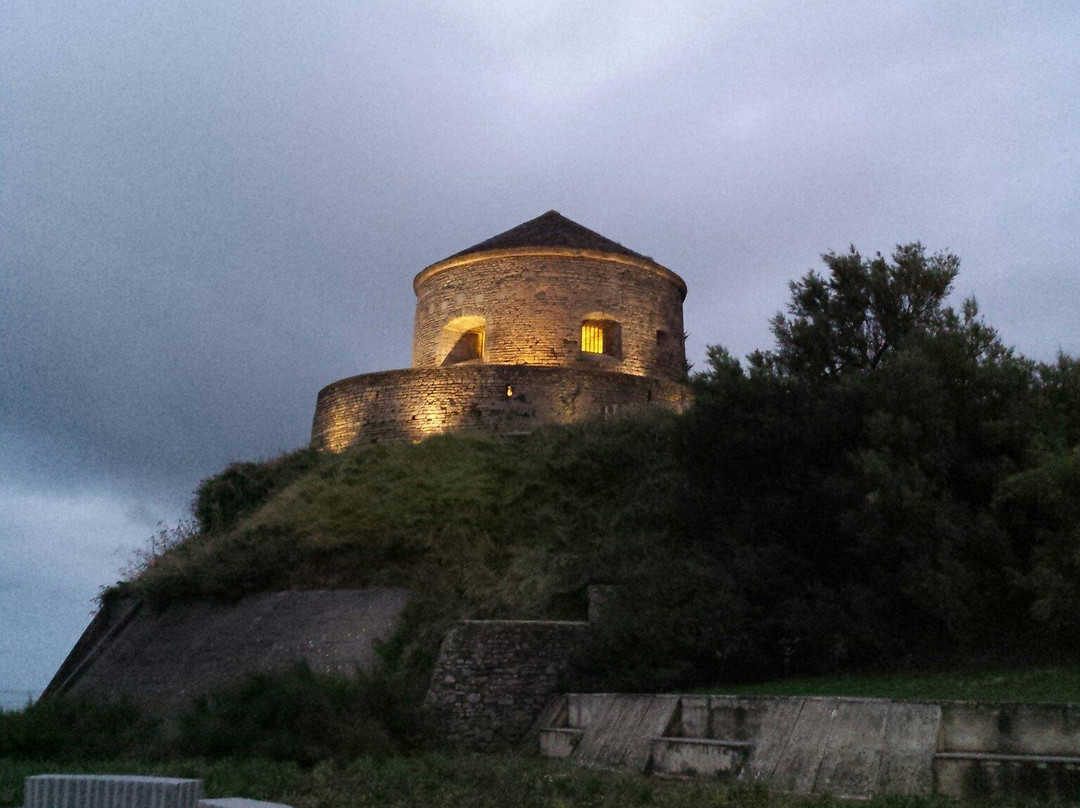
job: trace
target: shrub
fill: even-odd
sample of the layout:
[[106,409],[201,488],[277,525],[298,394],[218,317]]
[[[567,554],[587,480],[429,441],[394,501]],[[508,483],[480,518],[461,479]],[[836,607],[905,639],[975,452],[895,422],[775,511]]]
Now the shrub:
[[165,721],[127,703],[109,703],[69,697],[47,698],[19,712],[0,713],[0,758],[88,760],[114,758],[151,760],[183,757],[265,759],[309,765],[321,760],[409,754],[430,745],[433,736],[415,696],[401,679],[382,672],[346,676],[314,673],[305,663],[278,671],[250,674],[199,699],[173,720]]
[[1044,456],[1038,466],[1007,479],[994,503],[996,513],[1009,534],[1018,564],[1018,583],[1033,597],[1031,613],[1047,625],[1059,641],[1075,647],[1078,643],[1075,633],[1076,616],[1080,611],[1080,447]]
[[176,750],[183,754],[212,758],[229,757],[260,758],[309,764],[328,759],[345,760],[363,756],[382,757],[407,753],[420,749],[429,733],[421,712],[404,687],[385,673],[366,674],[358,670],[353,677],[315,674],[306,663],[285,670],[249,675],[236,683],[197,700],[190,710],[180,716]]
[[103,704],[76,698],[48,698],[17,712],[0,712],[0,757],[44,758],[61,757],[79,760],[119,756],[152,756],[160,752],[160,722],[143,714],[132,704]]
[[320,456],[315,450],[305,448],[281,456],[271,461],[234,463],[220,473],[200,482],[193,505],[194,516],[201,531],[206,532],[227,530],[234,526],[241,517],[252,512],[261,505],[273,494],[316,466]]

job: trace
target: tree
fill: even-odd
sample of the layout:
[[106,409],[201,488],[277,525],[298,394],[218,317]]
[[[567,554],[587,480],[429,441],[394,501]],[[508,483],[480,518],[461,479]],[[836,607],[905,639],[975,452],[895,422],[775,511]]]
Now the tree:
[[829,270],[827,278],[812,270],[790,286],[792,298],[786,314],[778,313],[771,322],[777,345],[774,351],[756,352],[750,356],[751,367],[813,380],[875,369],[916,334],[931,332],[945,324],[952,312],[943,305],[959,269],[959,257],[941,252],[928,257],[922,244],[915,242],[897,246],[889,261],[879,253],[868,261],[852,246],[847,254],[825,253],[822,258]]

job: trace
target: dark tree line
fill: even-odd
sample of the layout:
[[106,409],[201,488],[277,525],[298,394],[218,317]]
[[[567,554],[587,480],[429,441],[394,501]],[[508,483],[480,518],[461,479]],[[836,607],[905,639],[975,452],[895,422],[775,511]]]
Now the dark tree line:
[[[1007,347],[969,299],[957,310],[946,304],[960,265],[955,255],[930,255],[916,242],[868,259],[855,252],[823,255],[827,273],[811,272],[792,284],[789,308],[771,321],[776,346],[750,355],[745,366],[721,347],[710,347],[706,370],[694,378],[697,402],[678,427],[682,496],[676,512],[679,543],[668,566],[627,582],[608,628],[595,640],[583,676],[607,678],[610,686],[653,687],[808,673],[992,659],[1001,662],[1068,656],[1080,651],[1080,361],[1062,354],[1054,363],[1035,362]],[[604,674],[617,659],[619,674]]]

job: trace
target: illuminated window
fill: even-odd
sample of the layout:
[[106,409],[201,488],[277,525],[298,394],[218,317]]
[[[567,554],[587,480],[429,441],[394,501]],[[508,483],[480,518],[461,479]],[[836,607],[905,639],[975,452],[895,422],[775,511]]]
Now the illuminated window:
[[584,353],[591,353],[600,354],[604,353],[604,336],[602,327],[598,324],[592,323],[586,323],[582,325],[581,348]]
[[618,358],[621,354],[621,331],[619,323],[611,320],[587,319],[582,322],[580,349],[583,354],[594,355],[605,355]]

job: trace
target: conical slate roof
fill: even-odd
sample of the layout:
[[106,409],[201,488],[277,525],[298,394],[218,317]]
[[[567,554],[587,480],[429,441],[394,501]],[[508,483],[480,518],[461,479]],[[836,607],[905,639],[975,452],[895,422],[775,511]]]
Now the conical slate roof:
[[535,218],[450,256],[448,260],[472,254],[505,249],[536,247],[554,247],[596,251],[623,255],[651,262],[651,258],[635,252],[563,216],[554,209]]

